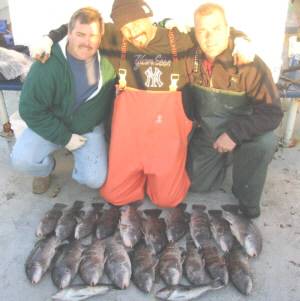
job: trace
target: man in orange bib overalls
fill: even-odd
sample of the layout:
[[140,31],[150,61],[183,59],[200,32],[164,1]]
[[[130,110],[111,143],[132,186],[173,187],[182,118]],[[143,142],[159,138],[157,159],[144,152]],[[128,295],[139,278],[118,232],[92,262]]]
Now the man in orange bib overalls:
[[[109,170],[107,180],[100,190],[101,195],[109,202],[115,205],[123,205],[143,199],[146,191],[153,203],[160,207],[173,207],[182,202],[190,186],[190,181],[185,169],[188,138],[192,125],[184,111],[180,89],[188,82],[185,73],[184,57],[187,50],[192,47],[191,40],[187,36],[153,25],[151,18],[153,10],[142,0],[116,0],[113,5],[111,16],[116,27],[120,29],[120,43],[116,42],[122,55],[117,58],[119,65],[118,69],[119,79],[113,112],[111,137],[109,155]],[[107,40],[110,33],[106,32]],[[109,41],[111,47],[114,41]]]

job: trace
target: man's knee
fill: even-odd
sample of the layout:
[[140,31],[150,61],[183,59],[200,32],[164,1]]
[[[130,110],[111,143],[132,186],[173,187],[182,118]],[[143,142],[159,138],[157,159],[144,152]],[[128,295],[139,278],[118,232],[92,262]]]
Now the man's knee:
[[[250,141],[249,147],[249,151],[247,151],[247,157],[250,156],[255,156],[262,160],[269,162],[272,160],[274,154],[277,149],[278,145],[278,140],[273,132],[270,132],[258,137],[251,142]],[[248,148],[246,143],[244,148]]]
[[273,132],[269,132],[259,137],[258,142],[258,143],[261,147],[263,149],[267,150],[271,150],[275,151],[278,145],[278,140],[274,133]]
[[90,188],[94,189],[98,189],[104,184],[105,180],[105,177],[104,179],[102,178],[100,179],[88,179],[85,184]]
[[217,184],[212,181],[210,182],[201,179],[197,179],[197,182],[195,179],[193,180],[190,188],[190,192],[199,193],[205,193],[214,191],[218,190],[221,185],[221,183],[219,183]]
[[104,183],[106,179],[107,174],[107,170],[106,169],[101,172],[97,174],[93,173],[87,170],[87,171],[76,172],[75,170],[73,173],[73,179],[81,184],[83,184],[93,189],[99,189]]
[[154,193],[149,193],[149,196],[154,204],[159,207],[164,208],[173,208],[180,204],[184,199],[188,191],[189,185],[186,188],[176,192],[161,190]]
[[81,184],[84,184],[90,188],[95,189],[99,189],[104,183],[106,179],[107,174],[106,170],[103,170],[101,173],[96,176],[97,175],[92,175],[89,173],[85,174],[87,175],[82,175],[82,179]]
[[17,151],[13,150],[11,154],[11,163],[13,167],[17,170],[24,172],[30,171],[33,164],[32,160],[31,160],[24,154],[20,153]]
[[222,169],[218,168],[219,169],[216,168],[210,171],[210,172],[203,170],[198,171],[196,175],[195,173],[191,178],[191,184],[190,191],[192,192],[199,193],[203,193],[212,192],[218,190],[222,185],[223,184],[227,169],[225,165]]

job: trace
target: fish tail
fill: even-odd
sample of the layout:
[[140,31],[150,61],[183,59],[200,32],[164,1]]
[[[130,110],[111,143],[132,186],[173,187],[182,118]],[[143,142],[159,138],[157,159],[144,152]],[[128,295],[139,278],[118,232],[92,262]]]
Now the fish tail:
[[159,217],[162,211],[161,209],[146,209],[143,211],[146,216],[153,217]]
[[186,210],[187,204],[185,203],[181,203],[175,208],[179,208],[183,210],[184,212]]
[[53,209],[61,210],[65,208],[66,207],[68,206],[65,204],[59,203],[55,203],[53,207]]
[[193,206],[192,204],[192,209],[196,211],[205,211],[206,210],[206,206],[205,205],[195,204]]
[[230,204],[226,204],[221,206],[223,210],[228,212],[237,214],[239,210],[239,206],[237,205]]
[[98,211],[102,210],[102,209],[104,205],[104,203],[96,202],[98,203],[92,203],[92,207],[96,210]]
[[222,210],[208,210],[209,215],[219,217],[223,216],[222,215]]
[[130,203],[130,205],[128,205],[136,209],[142,205],[143,201],[144,200],[139,200],[133,203]]
[[78,208],[79,209],[83,207],[84,203],[83,201],[77,200],[73,203],[73,208],[77,208],[76,209]]

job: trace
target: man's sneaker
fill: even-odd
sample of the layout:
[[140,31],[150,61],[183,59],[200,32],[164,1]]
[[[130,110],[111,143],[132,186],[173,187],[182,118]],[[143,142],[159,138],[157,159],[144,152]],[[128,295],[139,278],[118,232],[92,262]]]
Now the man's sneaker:
[[[42,194],[46,192],[49,189],[51,180],[51,174],[45,177],[35,177],[33,178],[32,187],[32,193],[37,194]],[[56,162],[55,158],[53,158],[54,162],[53,167],[51,173],[53,172],[56,166]]]
[[50,185],[51,175],[44,177],[35,177],[33,178],[32,187],[32,193],[37,194],[42,194],[46,192],[49,188]]

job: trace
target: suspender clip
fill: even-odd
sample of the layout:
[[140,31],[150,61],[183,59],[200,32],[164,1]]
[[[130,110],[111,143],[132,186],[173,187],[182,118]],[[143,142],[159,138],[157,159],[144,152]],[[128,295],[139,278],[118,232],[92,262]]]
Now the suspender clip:
[[125,89],[125,88],[127,84],[126,80],[127,70],[125,69],[120,68],[119,71],[119,89]]
[[169,91],[176,91],[178,87],[177,83],[179,79],[179,74],[173,73],[171,75],[171,83],[169,87]]

